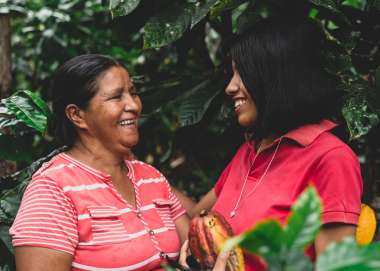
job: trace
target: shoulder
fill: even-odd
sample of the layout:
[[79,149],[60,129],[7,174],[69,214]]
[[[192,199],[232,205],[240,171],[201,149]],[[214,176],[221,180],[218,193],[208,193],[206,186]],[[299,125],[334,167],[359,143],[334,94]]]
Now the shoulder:
[[77,176],[81,171],[76,165],[65,159],[61,154],[57,154],[57,155],[53,157],[50,161],[46,162],[42,165],[40,169],[35,172],[32,177],[32,182],[46,180],[44,181],[54,182],[58,186],[62,188],[67,185],[73,184],[71,182],[76,182]]
[[328,158],[335,161],[339,161],[348,159],[359,163],[356,155],[350,147],[345,143],[330,132],[325,132],[318,136],[315,140],[310,146],[310,151],[314,152],[320,159],[324,159]]

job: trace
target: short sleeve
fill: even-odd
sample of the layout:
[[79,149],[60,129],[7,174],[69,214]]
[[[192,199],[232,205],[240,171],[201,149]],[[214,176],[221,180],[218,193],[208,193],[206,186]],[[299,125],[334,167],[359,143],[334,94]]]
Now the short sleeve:
[[228,175],[229,175],[232,163],[231,161],[223,171],[219,178],[214,187],[214,191],[217,197],[219,196],[227,179]]
[[165,179],[168,191],[168,195],[169,199],[172,203],[170,207],[170,210],[171,216],[173,220],[174,221],[183,215],[186,214],[186,210],[185,210],[177,197],[173,192],[168,181]]
[[77,221],[77,216],[74,208],[70,200],[63,191],[54,181],[44,177],[38,177],[31,182],[25,192],[16,218],[10,230],[10,234],[12,238],[12,243],[14,247],[23,246],[29,246],[44,247],[65,252],[73,255],[78,242]]
[[321,198],[323,207],[322,216],[323,223],[340,222],[348,224],[357,224],[360,213],[360,209],[362,190],[362,178],[360,172],[360,164],[355,154],[346,146],[343,146],[332,149],[323,156],[315,170],[315,175],[313,178],[313,182],[317,189]]

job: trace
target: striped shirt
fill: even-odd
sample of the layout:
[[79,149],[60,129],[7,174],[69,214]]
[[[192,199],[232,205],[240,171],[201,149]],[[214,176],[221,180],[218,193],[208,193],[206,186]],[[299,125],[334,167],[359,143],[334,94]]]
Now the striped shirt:
[[80,162],[65,154],[61,153],[45,164],[33,175],[32,180],[26,190],[15,221],[10,230],[13,246],[33,246],[44,247],[65,252],[73,255],[72,270],[79,270],[140,271],[160,268],[163,258],[167,256],[175,260],[179,253],[180,243],[174,222],[186,212],[172,192],[166,179],[161,173],[151,166],[137,160],[127,161],[128,175],[134,186],[136,202],[136,208],[129,204],[116,190],[112,184],[111,177]]

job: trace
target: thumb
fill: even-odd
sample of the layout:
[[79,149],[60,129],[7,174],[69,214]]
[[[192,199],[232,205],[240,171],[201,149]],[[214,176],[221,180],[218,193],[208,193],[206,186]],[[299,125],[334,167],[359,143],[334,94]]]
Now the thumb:
[[218,255],[216,262],[212,271],[225,271],[226,269],[227,260],[228,260],[230,253],[229,251],[225,251],[227,252],[223,252]]

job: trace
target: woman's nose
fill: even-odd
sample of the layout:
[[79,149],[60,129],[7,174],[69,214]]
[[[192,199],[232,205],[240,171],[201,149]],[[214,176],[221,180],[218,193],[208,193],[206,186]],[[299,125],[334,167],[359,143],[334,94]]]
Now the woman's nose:
[[225,93],[230,96],[234,95],[239,89],[239,86],[234,78],[234,76],[230,81],[226,88],[225,89]]
[[130,111],[137,112],[137,113],[141,112],[141,103],[139,97],[134,97],[130,95],[127,95],[125,102],[124,110],[126,111]]

